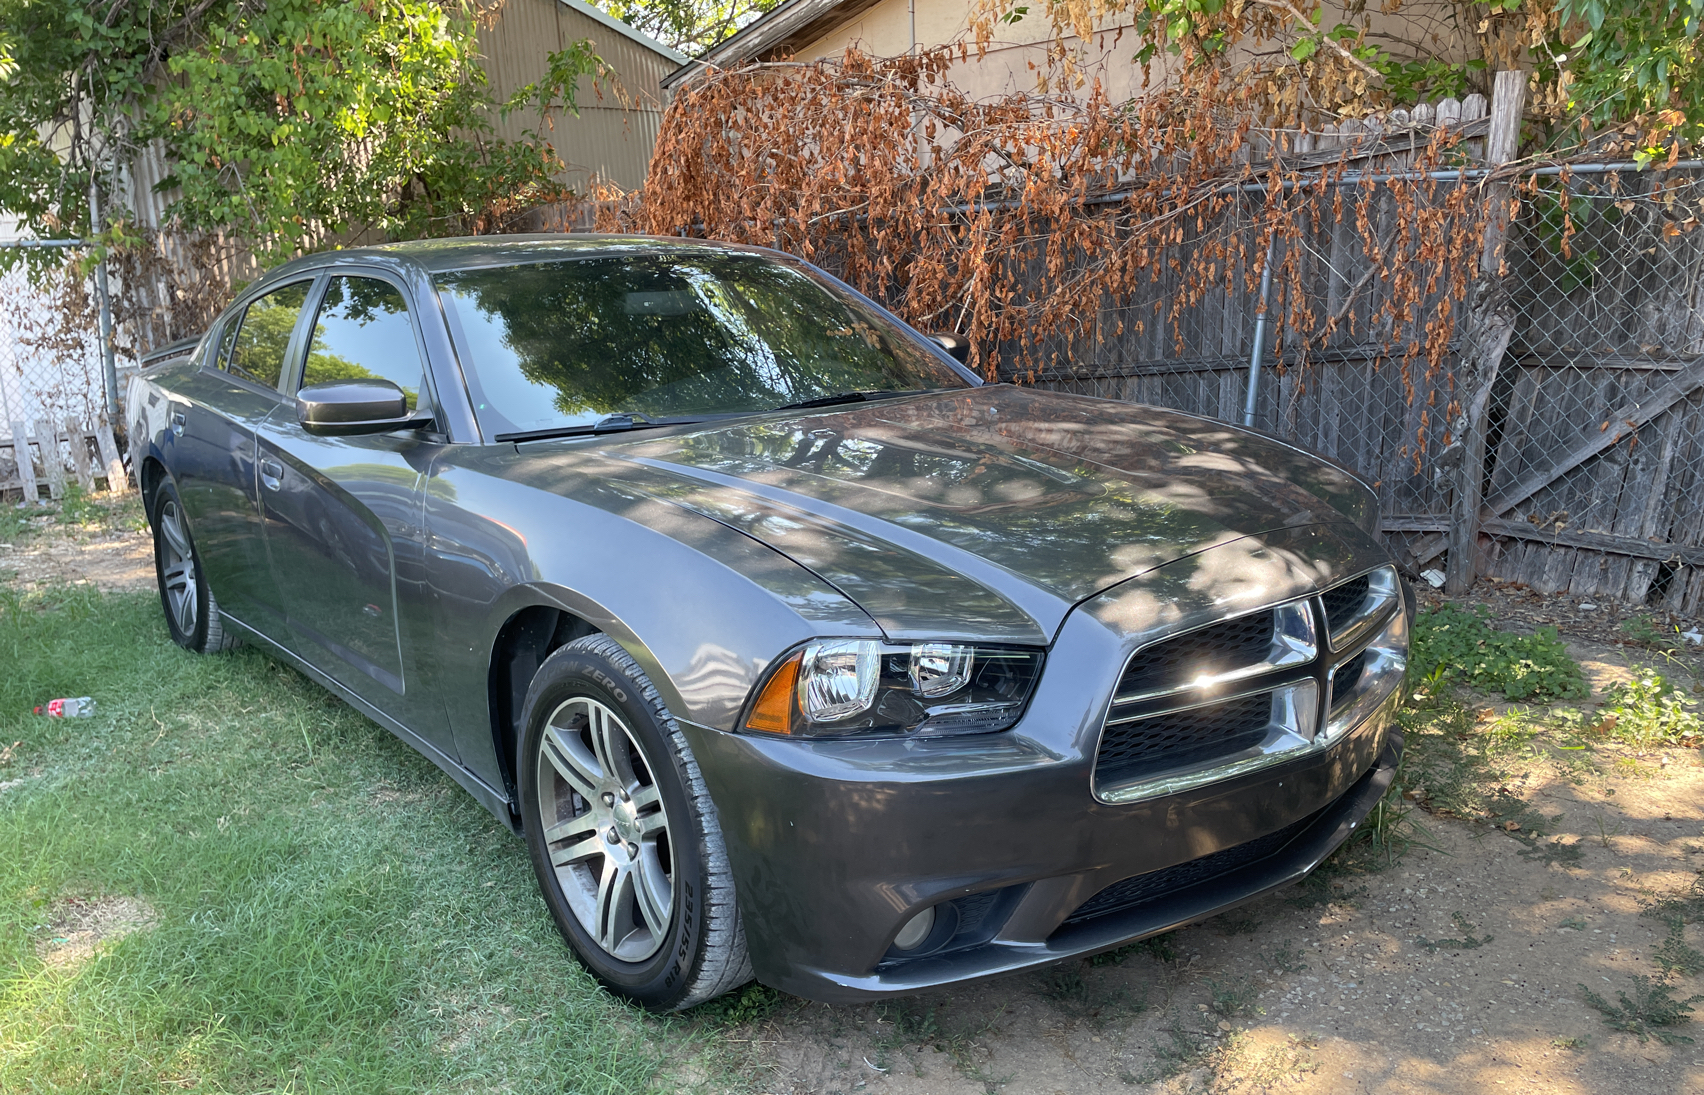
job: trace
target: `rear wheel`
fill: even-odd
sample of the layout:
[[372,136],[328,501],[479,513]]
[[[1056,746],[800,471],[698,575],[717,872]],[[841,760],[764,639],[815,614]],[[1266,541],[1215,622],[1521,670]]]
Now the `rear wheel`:
[[518,772],[529,851],[544,897],[561,932],[584,965],[609,989],[655,1011],[680,1010],[726,992],[751,979],[725,848],[713,806],[685,737],[636,663],[610,638],[595,634],[560,648],[543,663],[528,690]]
[[227,634],[193,542],[178,494],[174,486],[167,481],[156,490],[150,510],[153,515],[154,549],[157,576],[162,606],[171,636],[178,645],[197,653],[207,654],[229,649],[236,644],[234,637]]

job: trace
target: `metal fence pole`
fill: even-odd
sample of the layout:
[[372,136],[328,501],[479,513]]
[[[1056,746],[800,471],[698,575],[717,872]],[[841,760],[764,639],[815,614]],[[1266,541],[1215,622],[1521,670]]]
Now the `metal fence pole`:
[[[103,257],[97,266],[95,276],[99,318],[99,333],[103,366],[103,380],[106,397],[106,411],[110,422],[118,422],[120,407],[112,332],[112,321],[106,261]],[[97,187],[92,180],[89,191],[91,235],[98,235],[100,228],[100,212]]]
[[1271,269],[1276,232],[1274,231],[1264,255],[1262,264],[1254,333],[1254,342],[1249,361],[1243,422],[1244,427],[1253,427],[1255,423],[1259,384],[1267,322],[1267,309],[1271,278]]

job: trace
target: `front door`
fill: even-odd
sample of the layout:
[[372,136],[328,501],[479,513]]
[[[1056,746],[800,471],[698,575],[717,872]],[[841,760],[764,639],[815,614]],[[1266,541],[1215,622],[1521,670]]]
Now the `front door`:
[[310,279],[287,284],[258,297],[227,320],[209,360],[195,373],[177,384],[169,414],[174,440],[170,464],[211,591],[224,612],[274,639],[282,637],[283,603],[269,567],[261,526],[256,461],[255,430],[283,401],[278,387],[292,337],[313,283]]
[[[285,404],[264,421],[258,431],[260,493],[268,554],[286,606],[292,650],[309,663],[442,748],[442,712],[409,666],[410,612],[421,552],[424,473],[438,447],[414,431],[344,437],[311,435],[298,424],[293,404]],[[301,384],[370,377],[392,380],[408,394],[412,406],[431,403],[420,342],[402,292],[389,282],[375,277],[335,274],[327,280],[309,336]]]

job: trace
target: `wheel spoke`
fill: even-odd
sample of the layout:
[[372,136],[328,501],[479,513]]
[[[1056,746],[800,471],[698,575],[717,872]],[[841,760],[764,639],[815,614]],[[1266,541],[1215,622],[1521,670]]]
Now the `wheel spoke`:
[[660,792],[654,783],[647,785],[636,785],[630,788],[631,799],[636,810],[643,811],[652,806],[660,804]]
[[601,781],[602,773],[598,768],[597,761],[586,749],[578,734],[571,730],[565,731],[554,725],[545,727],[542,753],[562,778],[588,799],[594,794]]
[[162,519],[162,532],[174,552],[182,559],[187,560],[191,557],[192,551],[181,525],[180,519],[174,506]]
[[629,757],[626,731],[607,709],[598,704],[591,704],[588,711],[590,735],[596,758],[604,774],[626,787],[636,782]]
[[189,580],[177,602],[177,623],[181,633],[188,636],[193,634],[197,618],[197,595],[194,582]]
[[631,920],[625,903],[630,898],[632,875],[628,868],[617,863],[613,857],[606,857],[599,884],[595,914],[595,934],[599,943],[607,952],[614,954],[625,935],[626,921]]
[[187,562],[179,562],[165,568],[164,572],[167,589],[174,592],[182,589],[193,581],[193,575]]
[[663,871],[654,844],[647,843],[642,849],[640,857],[633,870],[635,897],[640,914],[655,939],[660,939],[668,926],[672,910],[672,883]]
[[[558,867],[565,866],[605,854],[605,843],[594,830],[589,836],[551,852],[550,857],[552,865]],[[548,832],[545,839],[551,839]]]

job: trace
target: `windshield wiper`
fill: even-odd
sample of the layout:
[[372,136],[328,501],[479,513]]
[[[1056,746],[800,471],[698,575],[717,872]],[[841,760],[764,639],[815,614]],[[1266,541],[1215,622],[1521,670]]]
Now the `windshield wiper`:
[[777,410],[814,408],[869,401],[902,396],[925,394],[927,390],[854,390],[850,391],[782,405],[773,409]]
[[497,434],[492,439],[497,442],[517,442],[617,432],[684,424],[690,424],[699,420],[694,418],[677,418],[654,420],[637,413],[618,413],[604,416],[594,423]]

